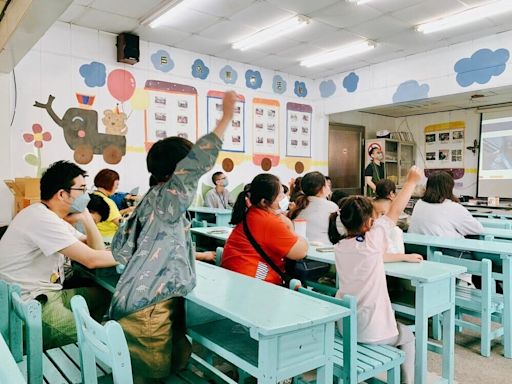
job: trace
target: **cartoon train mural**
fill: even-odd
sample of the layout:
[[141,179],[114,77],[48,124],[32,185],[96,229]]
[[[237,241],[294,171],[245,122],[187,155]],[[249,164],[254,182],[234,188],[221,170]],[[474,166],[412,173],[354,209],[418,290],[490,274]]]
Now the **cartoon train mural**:
[[122,158],[126,153],[126,137],[121,135],[102,133],[98,132],[98,114],[96,110],[81,108],[68,108],[61,119],[57,115],[52,108],[52,104],[55,98],[53,95],[49,95],[47,103],[44,104],[36,101],[34,106],[40,108],[45,109],[55,123],[63,129],[65,141],[74,152],[74,160],[80,164],[87,164],[91,162],[94,155],[102,155],[105,162],[109,164],[116,164],[120,162]]

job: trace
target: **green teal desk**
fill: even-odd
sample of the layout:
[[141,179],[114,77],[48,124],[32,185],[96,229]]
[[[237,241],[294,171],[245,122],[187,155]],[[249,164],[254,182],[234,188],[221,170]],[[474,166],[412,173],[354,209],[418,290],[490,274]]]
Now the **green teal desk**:
[[487,258],[491,260],[494,266],[501,267],[503,275],[503,286],[504,308],[503,320],[504,334],[503,340],[504,350],[504,356],[508,358],[512,358],[512,246],[509,242],[495,241],[484,241],[475,239],[457,238],[443,238],[435,236],[424,235],[408,233],[404,233],[404,244],[408,245],[421,246],[426,248],[426,253],[427,259],[432,255],[434,251],[441,249],[450,249],[462,251],[471,251],[475,257],[480,259]]
[[21,372],[12,355],[1,333],[0,334],[0,356],[2,361],[0,365],[0,383],[18,384],[22,384],[27,383]]
[[229,227],[229,223],[231,219],[232,211],[231,209],[214,208],[206,207],[189,207],[188,210],[190,212],[194,212],[196,219],[200,221],[205,220],[211,215],[215,215],[216,221],[215,226],[219,227]]

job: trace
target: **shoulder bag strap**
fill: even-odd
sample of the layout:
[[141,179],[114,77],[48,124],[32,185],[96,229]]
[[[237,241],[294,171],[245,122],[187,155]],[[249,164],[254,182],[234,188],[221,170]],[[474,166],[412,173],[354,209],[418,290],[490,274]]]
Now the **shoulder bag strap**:
[[243,219],[243,225],[245,234],[251,244],[254,248],[265,261],[281,278],[285,283],[289,281],[289,277],[284,274],[270,258],[256,241],[252,235],[248,227],[246,214]]

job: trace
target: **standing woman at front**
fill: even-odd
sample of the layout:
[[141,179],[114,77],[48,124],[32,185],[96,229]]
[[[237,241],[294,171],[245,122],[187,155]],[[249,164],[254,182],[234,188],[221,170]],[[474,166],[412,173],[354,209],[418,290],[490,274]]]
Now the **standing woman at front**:
[[376,183],[380,180],[385,178],[385,173],[384,164],[382,164],[383,155],[382,151],[380,147],[376,145],[371,145],[368,151],[371,160],[365,170],[365,179],[367,196],[374,196],[376,189]]

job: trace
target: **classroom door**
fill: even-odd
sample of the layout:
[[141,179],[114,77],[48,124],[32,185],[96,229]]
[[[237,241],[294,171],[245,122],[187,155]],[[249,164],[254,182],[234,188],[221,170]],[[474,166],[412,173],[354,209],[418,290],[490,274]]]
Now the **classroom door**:
[[332,178],[333,189],[340,189],[349,194],[362,194],[363,181],[361,164],[363,160],[364,132],[364,127],[351,125],[331,123],[329,125],[329,156],[328,175]]

